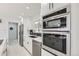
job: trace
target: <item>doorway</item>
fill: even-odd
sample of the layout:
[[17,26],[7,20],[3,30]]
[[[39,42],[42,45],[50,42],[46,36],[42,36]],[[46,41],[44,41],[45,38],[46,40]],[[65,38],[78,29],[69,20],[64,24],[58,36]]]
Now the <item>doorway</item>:
[[9,29],[8,27],[9,33],[9,37],[8,44],[11,45],[16,45],[18,42],[18,23],[15,23],[9,22]]

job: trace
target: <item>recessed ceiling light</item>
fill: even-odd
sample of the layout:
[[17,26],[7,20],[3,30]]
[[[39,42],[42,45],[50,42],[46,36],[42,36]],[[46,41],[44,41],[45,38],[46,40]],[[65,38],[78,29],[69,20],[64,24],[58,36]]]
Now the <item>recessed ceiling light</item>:
[[27,6],[26,9],[29,10],[31,8]]

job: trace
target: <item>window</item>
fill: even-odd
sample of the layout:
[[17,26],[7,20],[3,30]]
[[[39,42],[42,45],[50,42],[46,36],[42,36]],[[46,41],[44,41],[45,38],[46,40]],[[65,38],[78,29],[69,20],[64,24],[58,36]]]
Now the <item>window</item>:
[[13,27],[10,27],[10,30],[13,30]]

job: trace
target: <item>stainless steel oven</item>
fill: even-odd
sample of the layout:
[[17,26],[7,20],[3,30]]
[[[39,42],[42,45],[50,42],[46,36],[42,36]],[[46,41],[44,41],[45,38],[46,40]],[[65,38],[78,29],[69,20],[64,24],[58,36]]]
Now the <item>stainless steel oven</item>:
[[57,10],[47,15],[43,16],[43,29],[46,30],[46,29],[51,30],[58,30],[63,31],[61,30],[68,31],[70,30],[70,5],[69,5],[65,7]]
[[45,49],[50,52],[56,55],[62,56],[66,55],[64,56],[69,55],[70,55],[70,33],[68,32],[46,32],[44,33],[43,34],[43,49]]

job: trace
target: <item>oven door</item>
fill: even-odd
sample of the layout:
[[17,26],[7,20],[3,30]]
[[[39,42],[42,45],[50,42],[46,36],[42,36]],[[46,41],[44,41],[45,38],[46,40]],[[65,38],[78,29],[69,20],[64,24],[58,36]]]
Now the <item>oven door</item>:
[[43,48],[54,54],[61,56],[66,55],[70,55],[70,34],[65,32],[52,32],[51,34],[47,32],[46,31],[43,35]]
[[57,31],[55,30],[62,31],[70,31],[70,13],[65,13],[67,14],[59,15],[55,16],[44,19],[43,24],[43,30],[53,30]]

